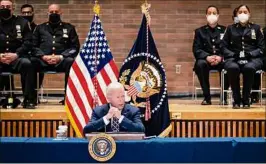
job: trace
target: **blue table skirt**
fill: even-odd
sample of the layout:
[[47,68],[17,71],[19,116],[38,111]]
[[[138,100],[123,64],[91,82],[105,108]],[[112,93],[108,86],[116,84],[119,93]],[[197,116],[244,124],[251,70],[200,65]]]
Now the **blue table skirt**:
[[[118,141],[116,142],[117,150],[114,156],[109,162],[121,162],[125,163],[136,162],[176,162],[174,163],[187,162],[193,163],[200,162],[213,162],[217,163],[228,162],[266,162],[266,144],[265,139],[261,138],[156,138],[147,140]],[[23,162],[27,163],[32,162],[40,162],[44,163],[59,162],[63,163],[72,162],[97,162],[91,158],[88,152],[88,142],[86,139],[70,138],[69,140],[63,141],[54,140],[51,138],[36,138],[2,137],[1,139],[0,152],[0,162]]]

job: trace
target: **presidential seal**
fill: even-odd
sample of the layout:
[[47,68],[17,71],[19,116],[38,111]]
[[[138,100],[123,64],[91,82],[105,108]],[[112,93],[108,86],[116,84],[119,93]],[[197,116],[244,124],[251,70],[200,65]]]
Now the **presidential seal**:
[[102,162],[104,162],[110,160],[114,155],[116,151],[116,144],[113,138],[107,134],[102,133],[100,134],[95,136],[91,138],[91,139],[89,142],[88,148],[90,156],[97,161]]
[[[166,81],[165,70],[159,58],[155,54],[145,53],[137,53],[132,55],[128,58],[127,58],[123,64],[121,69],[119,81],[123,84],[126,92],[126,101],[135,106],[139,108],[141,112],[141,118],[145,118],[146,121],[150,119],[152,114],[155,113],[167,103],[163,103],[167,100],[167,86]],[[150,116],[146,113],[148,108],[150,108]],[[152,104],[147,103],[147,98],[149,98]],[[146,61],[148,57],[149,62]]]

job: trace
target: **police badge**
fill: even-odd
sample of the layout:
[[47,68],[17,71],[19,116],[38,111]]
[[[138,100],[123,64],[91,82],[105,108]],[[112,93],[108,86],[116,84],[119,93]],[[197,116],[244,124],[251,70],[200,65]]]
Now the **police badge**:
[[251,38],[255,40],[256,38],[256,36],[255,29],[251,29]]
[[68,38],[67,30],[68,32],[68,30],[64,28],[63,31],[63,38]]
[[88,150],[91,157],[97,161],[102,162],[104,162],[110,160],[114,155],[116,151],[116,144],[114,140],[110,135],[103,133],[100,134],[95,136],[91,138],[90,142],[89,140]]
[[16,25],[17,37],[18,39],[22,38],[21,30],[21,26],[20,25]]

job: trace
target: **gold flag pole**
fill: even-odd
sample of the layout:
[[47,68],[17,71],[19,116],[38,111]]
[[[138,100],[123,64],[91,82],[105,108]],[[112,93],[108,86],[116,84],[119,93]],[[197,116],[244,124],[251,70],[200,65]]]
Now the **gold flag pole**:
[[[95,58],[94,63],[94,73],[95,77],[96,77],[98,70],[97,71],[98,67],[98,56],[97,58],[98,46],[97,48],[98,44],[98,39],[95,38],[97,38],[96,25],[97,21],[96,23],[96,18],[97,15],[98,17],[100,13],[100,5],[98,4],[98,0],[95,0],[95,5],[94,3],[93,11],[95,14],[96,15],[94,18],[95,18],[94,23],[93,31],[94,33],[94,54]],[[98,106],[98,93],[97,95],[98,87],[98,83],[96,78],[94,78],[93,83],[95,88],[94,91],[94,98],[93,107],[96,108],[94,107]]]
[[[146,19],[146,53],[147,57],[146,60],[146,64],[150,63],[149,62],[148,56],[149,52],[149,31],[151,19],[149,12],[151,5],[152,4],[148,4],[147,0],[145,0],[145,1],[141,6],[142,13],[145,15]],[[145,121],[148,121],[151,117],[150,101],[149,97],[149,93],[147,92],[146,104],[145,117]]]

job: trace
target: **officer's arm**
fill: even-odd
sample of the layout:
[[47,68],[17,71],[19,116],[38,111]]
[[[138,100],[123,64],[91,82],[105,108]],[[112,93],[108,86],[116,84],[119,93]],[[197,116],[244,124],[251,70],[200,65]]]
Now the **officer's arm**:
[[70,44],[70,48],[65,50],[62,54],[64,57],[71,57],[75,58],[79,52],[80,46],[79,40],[78,36],[74,27],[70,30],[69,38],[70,40],[69,46]]
[[193,53],[196,60],[201,59],[206,59],[210,54],[203,50],[203,48],[202,41],[200,37],[200,33],[199,30],[195,30],[194,38],[193,47]]
[[42,57],[41,56],[45,55],[43,51],[39,48],[40,46],[40,38],[41,40],[40,31],[40,27],[42,26],[37,25],[37,26],[34,31],[33,34],[33,38],[34,54],[32,54],[38,57]]
[[230,49],[229,51],[229,47],[231,39],[230,40],[231,32],[231,28],[228,26],[226,30],[223,38],[221,42],[220,47],[222,53],[222,57],[223,55],[224,59],[233,58],[235,54]]
[[19,56],[28,54],[27,55],[29,54],[27,53],[31,51],[33,46],[32,43],[32,33],[31,31],[28,23],[27,22],[24,26],[22,33],[22,45],[18,48],[16,50],[16,54]]
[[250,52],[249,52],[251,57],[253,57],[254,58],[263,56],[263,53],[265,48],[265,44],[262,32],[259,27],[256,31],[256,42],[255,40],[257,47],[258,48],[254,50]]

